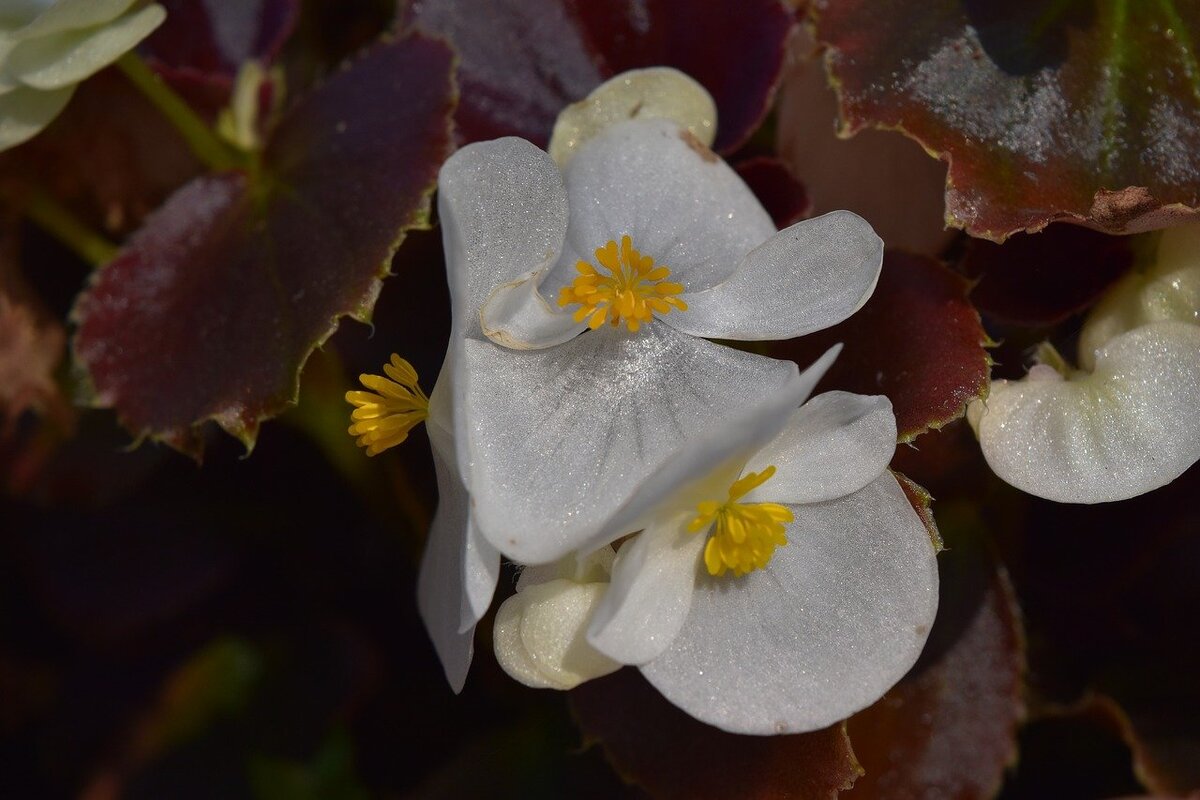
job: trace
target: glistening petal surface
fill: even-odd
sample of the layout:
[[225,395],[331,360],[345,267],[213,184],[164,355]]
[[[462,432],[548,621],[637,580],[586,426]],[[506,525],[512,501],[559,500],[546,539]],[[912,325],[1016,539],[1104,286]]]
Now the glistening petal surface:
[[747,186],[729,166],[678,125],[665,120],[634,120],[609,126],[581,147],[564,171],[570,207],[570,226],[562,257],[541,288],[544,296],[554,302],[561,287],[574,279],[578,260],[595,263],[594,251],[611,240],[619,243],[622,235],[631,235],[634,247],[671,271],[670,280],[682,282],[690,292],[710,287],[729,275],[744,255],[777,232],[769,216]]
[[896,425],[890,401],[884,396],[867,396],[835,391],[818,395],[794,412],[781,434],[753,456],[745,466],[744,473],[759,472],[774,464],[776,472],[772,478],[749,493],[743,502],[814,503],[848,495],[871,483],[887,468],[896,447]]
[[[636,495],[639,485],[663,467],[689,440],[715,435],[735,417],[752,414],[797,377],[796,365],[730,349],[679,333],[664,325],[649,325],[636,335],[605,327],[548,350],[513,351],[486,341],[465,341],[467,386],[464,413],[470,424],[469,449],[461,463],[470,465],[469,481],[479,530],[502,552],[519,562],[533,564],[554,561],[573,550],[598,547],[608,521]],[[674,487],[663,486],[663,497]]]
[[937,567],[929,536],[894,478],[886,473],[855,494],[823,503],[792,507],[796,520],[787,526],[788,545],[779,548],[766,568],[735,579],[700,576],[686,624],[665,653],[640,669],[670,701],[698,719],[730,732],[762,735],[820,730],[873,703],[909,669],[920,653],[936,613],[938,593]]
[[609,588],[594,612],[588,632],[588,640],[597,650],[624,664],[640,665],[654,659],[668,647],[683,625],[688,613],[706,539],[705,534],[688,532],[687,525],[695,513],[685,512],[653,525],[622,546],[617,555]]
[[883,242],[866,221],[850,211],[835,211],[814,219],[801,221],[779,232],[742,258],[735,272],[717,285],[699,292],[690,284],[681,298],[690,306],[687,314],[671,315],[668,322],[681,330],[704,337],[746,340],[772,340],[793,338],[838,324],[864,305],[874,290],[882,266]]
[[466,146],[447,159],[439,175],[439,219],[442,224],[455,334],[482,337],[478,320],[479,309],[495,287],[556,260],[567,228],[567,202],[561,174],[548,155],[522,139],[510,137]]
[[1065,381],[1041,368],[1037,373],[1048,377],[994,383],[977,425],[982,451],[993,471],[1006,482],[1030,494],[1060,502],[1091,503],[1125,500],[1169,483],[1200,458],[1200,327],[1186,323],[1157,321],[1115,337],[1096,352],[1095,371]]

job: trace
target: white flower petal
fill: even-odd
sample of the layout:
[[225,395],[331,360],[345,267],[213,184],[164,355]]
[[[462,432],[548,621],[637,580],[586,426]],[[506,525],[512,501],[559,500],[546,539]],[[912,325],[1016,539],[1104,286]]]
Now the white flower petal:
[[587,327],[586,321],[574,322],[573,314],[554,308],[541,294],[538,287],[545,275],[545,271],[536,271],[522,276],[516,280],[498,286],[485,303],[480,313],[481,324],[484,335],[501,345],[514,349],[538,349],[560,344],[576,336]]
[[525,566],[519,572],[515,591],[520,592],[529,586],[547,582],[561,578],[582,582],[608,582],[611,575],[615,554],[611,546],[606,545],[581,557],[579,553],[572,553],[556,562],[549,564]]
[[556,301],[560,288],[574,280],[578,260],[595,264],[595,250],[628,234],[635,248],[672,271],[669,280],[683,283],[690,292],[712,287],[731,274],[742,257],[775,233],[775,227],[757,199],[735,172],[724,162],[673,122],[658,120],[633,120],[609,126],[582,147],[564,170],[572,218],[562,256],[541,287],[542,296]]
[[526,649],[521,636],[521,627],[528,600],[518,594],[510,597],[502,603],[496,614],[493,631],[493,648],[499,666],[511,677],[521,683],[532,688],[565,689],[542,674]]
[[588,632],[588,641],[599,651],[621,663],[636,665],[647,663],[661,654],[671,643],[682,627],[687,616],[707,536],[686,530],[694,512],[681,514],[650,527],[621,546],[614,564],[612,583],[594,612]]
[[61,112],[74,92],[75,85],[58,90],[46,92],[24,87],[20,87],[0,95],[0,152],[27,141],[41,131]]
[[[587,680],[613,672],[621,666],[593,649],[586,641],[583,632],[595,606],[608,584],[603,583],[581,583],[567,579],[558,579],[531,586],[506,601],[497,620],[495,647],[498,661],[509,674],[527,685],[546,688],[569,689]],[[515,626],[519,636],[511,635]]]
[[561,173],[547,154],[521,139],[511,137],[468,145],[455,153],[443,166],[439,175],[439,219],[442,227],[451,295],[455,336],[482,336],[478,319],[481,306],[495,287],[555,261],[559,254],[567,226],[567,203]]
[[667,699],[698,719],[730,732],[762,735],[801,732],[824,728],[873,703],[909,669],[920,653],[936,613],[938,594],[937,566],[929,536],[894,478],[887,472],[856,494],[826,502],[792,508],[797,520],[787,527],[789,544],[778,549],[767,567],[739,578],[700,576],[685,625],[665,653],[640,669]]
[[1025,492],[1059,502],[1094,503],[1128,499],[1169,483],[1200,458],[1200,414],[1196,413],[1200,392],[1200,327],[1180,322],[1156,322],[1117,336],[1096,352],[1095,371],[1065,380],[1045,366],[1023,381],[995,381],[983,407],[973,404],[972,414],[985,458],[997,476]]
[[[54,0],[54,2],[33,2],[33,6],[42,6],[44,11],[29,21],[27,25],[13,32],[14,37],[25,39],[50,35],[64,31],[85,28],[104,24],[123,15],[137,0]],[[17,16],[26,16],[32,5],[27,2],[21,2],[22,13]]]
[[44,90],[59,89],[82,81],[115,61],[148,35],[164,21],[166,13],[161,6],[152,5],[102,26],[61,32],[22,41],[9,54],[4,68],[8,75],[31,87]]
[[614,123],[630,119],[667,119],[687,130],[706,146],[712,146],[717,128],[717,109],[711,95],[691,77],[671,67],[653,67],[624,72],[610,79],[595,89],[583,100],[568,106],[558,115],[547,151],[558,164],[566,164],[578,149],[598,133]]
[[744,472],[760,472],[772,464],[778,469],[772,477],[745,497],[744,502],[811,503],[834,499],[859,490],[881,475],[891,460],[896,446],[896,424],[890,401],[885,396],[867,396],[835,391],[816,396],[795,412],[782,433],[747,462]]
[[[469,533],[469,498],[455,467],[444,457],[444,448],[433,449],[439,492],[439,501],[423,554],[418,577],[418,606],[420,614],[442,664],[447,679],[455,693],[462,691],[473,654],[474,626],[462,628],[464,608],[469,605],[464,570],[464,559]],[[435,427],[428,426],[432,435]]]
[[461,606],[459,629],[462,634],[473,631],[474,627],[486,613],[491,604],[499,578],[501,562],[500,553],[481,535],[476,526],[469,522],[465,542],[465,551],[462,555],[463,563],[463,602]]
[[[797,377],[796,365],[741,352],[682,334],[654,323],[635,335],[602,327],[549,350],[515,351],[484,341],[465,341],[467,389],[462,414],[472,425],[460,463],[470,466],[469,481],[479,530],[502,552],[522,564],[553,562],[571,551],[593,549],[630,530],[606,532],[606,525],[636,496],[642,484],[669,464],[689,441],[706,439],[778,402],[779,392],[791,394]],[[650,506],[676,487],[666,483],[659,497],[643,499]]]
[[741,259],[735,272],[719,284],[698,292],[689,284],[681,297],[688,305],[688,312],[667,316],[669,324],[697,336],[745,340],[773,340],[797,337],[838,324],[863,306],[873,292],[882,266],[883,242],[865,220],[850,211],[835,211],[814,219],[802,221],[778,233]]
[[1133,270],[1109,289],[1088,315],[1080,335],[1078,349],[1080,366],[1088,371],[1094,367],[1096,351],[1117,335],[1151,322],[1172,320],[1200,325],[1200,224],[1189,224],[1162,232],[1154,264],[1146,270]]

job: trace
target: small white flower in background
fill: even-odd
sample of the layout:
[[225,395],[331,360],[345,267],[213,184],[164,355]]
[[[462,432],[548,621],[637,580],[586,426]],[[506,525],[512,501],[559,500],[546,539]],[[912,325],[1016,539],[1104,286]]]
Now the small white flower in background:
[[988,399],[973,403],[967,413],[989,465],[1001,479],[1030,494],[1060,502],[1093,503],[1125,500],[1168,484],[1200,459],[1200,263],[1200,225],[1168,229],[1162,235],[1154,263],[1145,269],[1136,269],[1106,293],[1089,315],[1079,338],[1079,361],[1083,369],[1075,371],[1055,357],[1033,367],[1023,381],[993,381]]
[[[873,703],[905,674],[920,654],[936,613],[939,586],[934,547],[926,530],[887,467],[895,446],[895,422],[888,399],[833,392],[817,396],[797,410],[775,409],[773,420],[759,429],[779,432],[769,443],[751,441],[700,478],[664,497],[644,531],[620,545],[607,586],[601,574],[583,587],[555,576],[522,575],[517,594],[499,609],[494,642],[499,662],[513,677],[529,685],[563,688],[613,670],[619,664],[637,665],[666,698],[696,718],[730,732],[754,734],[794,733],[824,728]],[[566,682],[541,666],[571,663]],[[571,613],[556,613],[569,586]]]
[[58,115],[68,102],[77,84],[112,63],[139,43],[165,19],[165,11],[158,5],[144,6],[134,0],[3,0],[0,4],[0,150],[8,149],[36,135]]
[[782,340],[834,325],[862,306],[874,288],[882,260],[882,243],[863,220],[850,213],[833,214],[778,232],[752,193],[730,168],[688,131],[688,121],[635,119],[582,134],[565,168],[523,140],[509,138],[466,146],[445,163],[439,177],[439,208],[453,308],[453,331],[443,371],[431,396],[429,428],[437,457],[442,498],[424,559],[418,588],[421,612],[454,689],[461,688],[470,661],[473,629],[491,602],[502,553],[519,564],[546,564],[594,551],[644,526],[644,518],[662,499],[754,436],[761,419],[797,408],[816,380],[798,375],[797,365],[727,348],[698,337]]

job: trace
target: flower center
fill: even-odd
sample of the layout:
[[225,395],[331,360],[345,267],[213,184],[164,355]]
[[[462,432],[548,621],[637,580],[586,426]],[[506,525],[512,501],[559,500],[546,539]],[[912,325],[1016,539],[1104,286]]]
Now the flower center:
[[688,524],[688,530],[695,534],[712,526],[712,533],[705,547],[704,560],[709,573],[714,576],[721,576],[731,569],[737,577],[766,566],[778,546],[787,545],[784,524],[793,521],[794,515],[787,507],[774,503],[754,503],[746,504],[735,502],[753,489],[763,484],[775,474],[776,468],[772,465],[758,473],[748,473],[731,485],[726,502],[705,501],[697,504],[698,515]]
[[687,304],[677,297],[685,289],[681,283],[666,282],[671,270],[661,265],[655,267],[653,257],[643,255],[632,246],[631,236],[623,235],[620,246],[613,240],[595,251],[596,261],[610,274],[604,275],[591,264],[581,260],[576,265],[579,274],[571,284],[562,288],[558,301],[560,308],[575,304],[581,307],[573,313],[576,323],[587,319],[591,330],[599,327],[607,320],[614,328],[624,321],[630,332],[637,332],[642,324],[651,320],[654,312],[665,314],[674,309],[686,312]]
[[357,444],[367,449],[367,455],[373,456],[406,440],[410,430],[428,417],[429,400],[419,386],[417,373],[410,363],[393,353],[390,362],[383,367],[387,377],[365,374],[358,376],[364,387],[374,391],[348,391],[344,398],[356,407],[351,415],[352,423],[348,430],[351,435],[357,437]]

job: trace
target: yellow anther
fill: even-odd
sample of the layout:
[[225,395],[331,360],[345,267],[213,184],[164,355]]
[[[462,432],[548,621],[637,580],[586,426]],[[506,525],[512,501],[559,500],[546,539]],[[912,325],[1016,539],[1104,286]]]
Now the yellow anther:
[[720,576],[731,569],[737,577],[765,567],[773,555],[776,548],[787,544],[784,524],[795,520],[792,512],[785,506],[774,503],[756,503],[744,504],[736,502],[753,489],[763,484],[775,474],[776,468],[772,465],[758,473],[749,473],[733,483],[728,492],[728,499],[723,503],[708,501],[699,503],[697,507],[698,515],[688,524],[688,530],[695,533],[712,528],[712,533],[705,547],[704,556],[705,565],[711,575]]
[[587,319],[590,329],[596,329],[607,321],[616,328],[623,320],[631,332],[637,332],[641,325],[650,321],[654,312],[665,314],[674,309],[686,312],[687,304],[677,296],[685,290],[682,284],[666,281],[671,271],[663,265],[656,266],[652,257],[643,255],[633,247],[630,235],[623,235],[619,246],[613,239],[595,251],[596,260],[609,274],[601,274],[596,267],[583,260],[575,265],[579,274],[571,284],[562,288],[558,301],[560,307],[577,304],[581,307],[573,313],[576,323]]
[[419,386],[417,373],[410,363],[393,353],[390,362],[383,367],[386,377],[362,373],[359,377],[360,381],[369,391],[348,391],[344,398],[356,407],[351,415],[352,423],[347,431],[357,438],[357,444],[366,448],[367,456],[373,456],[406,440],[409,431],[428,417],[429,400]]

